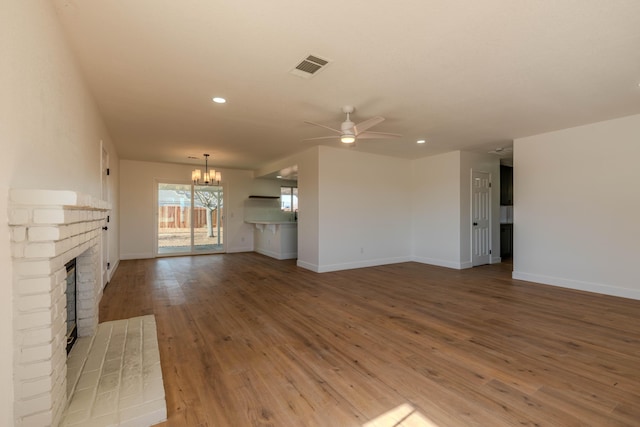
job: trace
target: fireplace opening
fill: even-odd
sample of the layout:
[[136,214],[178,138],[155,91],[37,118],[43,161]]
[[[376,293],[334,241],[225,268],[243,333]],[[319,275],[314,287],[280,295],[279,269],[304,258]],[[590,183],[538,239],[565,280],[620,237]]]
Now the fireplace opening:
[[76,259],[73,259],[65,265],[67,274],[66,281],[67,320],[66,347],[67,356],[69,353],[77,338],[77,324],[76,320],[77,316],[76,303],[77,296],[76,275]]

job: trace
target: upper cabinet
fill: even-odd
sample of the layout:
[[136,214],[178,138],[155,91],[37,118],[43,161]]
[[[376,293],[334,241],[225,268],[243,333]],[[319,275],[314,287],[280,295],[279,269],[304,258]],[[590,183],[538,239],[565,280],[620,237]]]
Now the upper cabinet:
[[509,166],[501,165],[500,168],[500,205],[513,205],[513,168]]

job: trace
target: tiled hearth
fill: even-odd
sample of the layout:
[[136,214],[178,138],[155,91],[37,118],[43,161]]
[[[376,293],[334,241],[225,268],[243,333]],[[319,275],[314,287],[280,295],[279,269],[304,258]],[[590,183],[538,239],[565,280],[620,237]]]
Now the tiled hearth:
[[68,394],[72,396],[61,425],[65,427],[105,427],[109,426],[130,427],[142,427],[154,425],[167,419],[165,396],[159,353],[155,319],[153,314],[134,318],[100,323],[95,336],[79,338],[78,342],[69,355],[68,368]]
[[78,309],[77,313],[78,337],[86,337],[95,334],[98,322],[98,306],[102,293],[101,266],[101,234],[110,207],[106,202],[71,191],[29,190],[11,190],[9,213],[13,262],[14,328],[14,413],[16,426],[58,426],[68,401],[67,389],[66,322],[66,276],[65,263],[77,257]]

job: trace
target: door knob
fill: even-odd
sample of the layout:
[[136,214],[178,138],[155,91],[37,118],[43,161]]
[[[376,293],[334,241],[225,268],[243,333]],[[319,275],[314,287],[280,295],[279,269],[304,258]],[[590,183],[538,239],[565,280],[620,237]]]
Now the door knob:
[[473,226],[477,226],[479,224],[477,222],[473,222]]
[[107,229],[108,231],[108,227],[106,226],[102,227],[102,229],[106,231]]

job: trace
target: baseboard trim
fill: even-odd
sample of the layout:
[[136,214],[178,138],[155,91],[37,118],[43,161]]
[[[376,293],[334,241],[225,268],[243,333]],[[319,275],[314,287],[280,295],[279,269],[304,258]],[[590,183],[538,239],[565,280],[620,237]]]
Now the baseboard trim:
[[118,267],[120,262],[120,260],[116,260],[118,261],[115,261],[109,270],[108,275],[109,282],[110,282]]
[[618,297],[640,300],[640,290],[615,287],[607,285],[561,278],[554,277],[521,272],[513,271],[512,276],[513,279],[526,281],[548,285],[562,287],[577,290],[596,293]]
[[154,257],[153,253],[135,253],[131,254],[121,254],[120,259],[123,260],[147,259],[154,258]]
[[372,267],[383,265],[393,264],[411,261],[411,257],[398,257],[394,258],[376,259],[336,264],[331,264],[323,265],[318,267],[318,273],[337,271],[361,268]]
[[255,252],[259,253],[266,256],[280,260],[290,259],[294,259],[297,258],[297,252],[283,253],[261,249],[256,249]]
[[472,267],[472,264],[467,262],[463,263],[436,259],[431,258],[419,257],[413,257],[412,261],[420,263],[425,264],[455,269],[459,270]]
[[299,259],[298,259],[296,263],[297,266],[314,272],[319,273],[319,269],[318,265],[306,262]]
[[226,253],[236,253],[253,252],[253,248],[251,246],[248,246],[244,247],[237,247],[226,250]]

